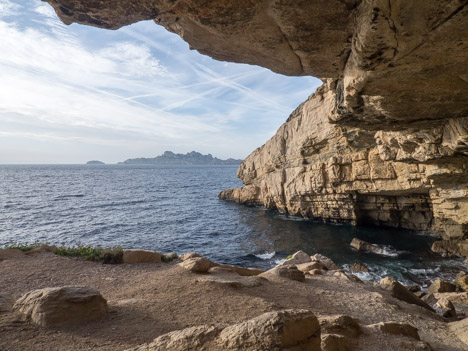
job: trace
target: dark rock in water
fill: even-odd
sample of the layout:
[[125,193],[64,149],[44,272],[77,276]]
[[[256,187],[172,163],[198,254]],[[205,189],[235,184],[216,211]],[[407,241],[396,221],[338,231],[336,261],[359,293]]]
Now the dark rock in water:
[[382,249],[375,245],[359,239],[355,238],[353,238],[352,243],[351,241],[350,246],[360,251],[364,251],[371,252],[378,254],[385,254],[386,252]]
[[443,257],[449,258],[454,257],[468,257],[468,239],[463,240],[457,239],[452,239],[448,240],[441,240],[435,241],[432,245],[431,250],[436,253],[440,254]]
[[89,161],[85,164],[90,165],[104,165],[105,163],[101,161],[95,160],[91,160],[93,161]]
[[241,164],[242,160],[230,158],[226,160],[219,159],[210,155],[212,154],[204,155],[195,151],[185,154],[177,154],[170,151],[165,151],[162,155],[151,158],[140,158],[128,159],[123,162],[118,163],[121,164],[181,164],[204,165],[236,165]]
[[362,263],[358,262],[356,262],[351,266],[350,270],[353,272],[370,272],[370,270],[367,266]]

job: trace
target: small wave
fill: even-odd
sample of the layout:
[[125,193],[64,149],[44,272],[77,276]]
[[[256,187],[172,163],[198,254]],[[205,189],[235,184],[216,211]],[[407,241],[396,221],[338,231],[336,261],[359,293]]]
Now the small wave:
[[413,274],[432,274],[440,271],[440,269],[436,269],[438,268],[434,269],[409,269],[409,272]]
[[55,197],[55,200],[65,199],[68,198],[81,198],[85,196],[84,194],[64,194],[66,195],[62,195]]
[[274,259],[274,264],[277,265],[278,265],[286,261],[286,259],[276,259],[275,261]]
[[260,254],[254,254],[254,256],[263,260],[268,260],[274,257],[276,253],[275,251],[271,252],[268,252]]
[[382,250],[380,254],[386,256],[393,257],[397,257],[404,252],[402,251],[398,251],[396,250],[392,247],[388,245],[379,245],[378,247]]

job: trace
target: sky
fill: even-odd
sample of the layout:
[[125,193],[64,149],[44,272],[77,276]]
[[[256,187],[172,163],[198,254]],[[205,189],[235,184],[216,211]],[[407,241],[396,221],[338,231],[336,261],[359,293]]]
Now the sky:
[[286,77],[257,66],[216,61],[193,50],[178,36],[151,21],[144,21],[113,31],[75,24],[68,26],[61,23],[51,6],[38,0],[0,0],[0,164],[79,164],[91,160],[113,163],[136,157],[154,157],[168,150],[179,153],[196,151],[222,158],[243,158],[270,138],[293,110],[322,84],[314,77]]

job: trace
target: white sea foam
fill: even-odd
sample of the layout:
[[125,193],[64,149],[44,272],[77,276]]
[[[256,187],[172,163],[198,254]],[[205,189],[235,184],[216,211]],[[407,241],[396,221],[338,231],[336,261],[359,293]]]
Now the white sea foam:
[[274,264],[277,265],[278,265],[286,261],[286,259],[276,259],[275,261],[274,259]]
[[260,254],[255,254],[254,256],[263,260],[268,260],[274,257],[276,253],[275,251],[271,251],[273,252],[268,252]]

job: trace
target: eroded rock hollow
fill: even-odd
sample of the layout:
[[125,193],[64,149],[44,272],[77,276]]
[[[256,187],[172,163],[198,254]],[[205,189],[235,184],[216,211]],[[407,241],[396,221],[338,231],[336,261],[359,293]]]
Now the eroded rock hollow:
[[195,49],[216,59],[260,65],[285,75],[310,75],[322,78],[324,85],[295,110],[273,138],[256,150],[241,164],[238,174],[246,187],[224,191],[220,196],[225,199],[257,204],[292,214],[334,222],[365,223],[438,232],[445,240],[464,240],[468,235],[468,0],[301,0],[295,1],[273,0],[210,1],[190,0],[48,0],[64,23],[76,22],[112,29],[141,20],[150,19],[178,34]]

